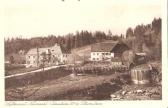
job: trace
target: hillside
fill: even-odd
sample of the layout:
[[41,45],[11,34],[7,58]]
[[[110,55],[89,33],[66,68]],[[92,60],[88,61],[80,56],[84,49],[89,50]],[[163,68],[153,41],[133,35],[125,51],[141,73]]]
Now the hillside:
[[[71,55],[76,55],[78,59],[79,57],[84,60],[85,58],[85,60],[89,60],[89,59],[91,56],[91,46],[96,44],[98,43],[93,43],[95,44],[88,45],[78,48],[76,48],[72,49],[71,53],[73,54]],[[114,42],[114,40],[105,40],[107,41],[102,41],[105,42]]]
[[[73,54],[76,54],[82,57],[84,57],[84,56],[88,58],[90,57],[91,49],[91,45],[88,45],[86,46],[74,49],[70,52]],[[93,44],[92,43],[92,45],[93,45]]]

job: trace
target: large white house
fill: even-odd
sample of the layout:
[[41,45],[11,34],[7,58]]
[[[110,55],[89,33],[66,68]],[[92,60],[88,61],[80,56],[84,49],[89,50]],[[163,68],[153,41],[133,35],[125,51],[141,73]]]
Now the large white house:
[[55,44],[55,45],[51,47],[41,48],[34,48],[29,50],[26,55],[26,67],[37,67],[43,64],[44,62],[47,65],[53,65],[64,64],[68,62],[68,56],[71,54],[69,53],[71,52],[67,51],[59,45],[57,44]]
[[122,42],[114,41],[112,42],[103,42],[95,44],[91,46],[91,61],[97,61],[108,60],[112,60],[112,58],[121,58],[122,54],[124,51],[129,49],[127,45]]

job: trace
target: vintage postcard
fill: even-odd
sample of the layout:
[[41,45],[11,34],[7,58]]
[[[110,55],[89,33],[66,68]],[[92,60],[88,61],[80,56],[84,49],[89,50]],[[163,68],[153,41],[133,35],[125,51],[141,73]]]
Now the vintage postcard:
[[[166,104],[166,89],[167,91],[166,84],[167,60],[167,25],[166,0],[24,0],[5,0],[2,5],[2,30],[3,39],[2,44],[4,44],[3,69],[2,79],[4,83],[3,102],[4,106],[20,106],[31,105],[36,106],[51,105],[56,106],[63,105],[69,108],[69,105],[78,106],[82,106],[99,107],[104,106],[109,107],[113,106],[120,107],[130,106],[135,107],[140,106],[161,107],[168,108],[168,104]],[[116,105],[117,102],[121,105]]]

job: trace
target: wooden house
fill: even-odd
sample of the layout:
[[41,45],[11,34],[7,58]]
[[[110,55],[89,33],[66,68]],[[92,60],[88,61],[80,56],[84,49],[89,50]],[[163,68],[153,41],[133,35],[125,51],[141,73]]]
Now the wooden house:
[[[122,57],[122,53],[127,50],[129,50],[129,48],[125,43],[117,41],[112,41],[114,42],[104,42],[95,44],[91,46],[91,61],[101,61],[110,60],[114,60],[111,58],[120,58]],[[115,60],[116,62],[116,59]]]

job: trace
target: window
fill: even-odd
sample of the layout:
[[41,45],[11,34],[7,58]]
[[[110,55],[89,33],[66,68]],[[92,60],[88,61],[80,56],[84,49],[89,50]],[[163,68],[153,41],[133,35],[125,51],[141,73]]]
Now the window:
[[99,58],[96,59],[99,60]]
[[30,64],[30,61],[27,61],[27,64]]
[[64,54],[63,57],[66,57],[66,54]]
[[92,59],[95,60],[95,58]]
[[92,54],[95,55],[95,53]]
[[30,56],[27,57],[30,59]]
[[32,57],[35,58],[35,56]]
[[99,53],[96,54],[99,55]]

